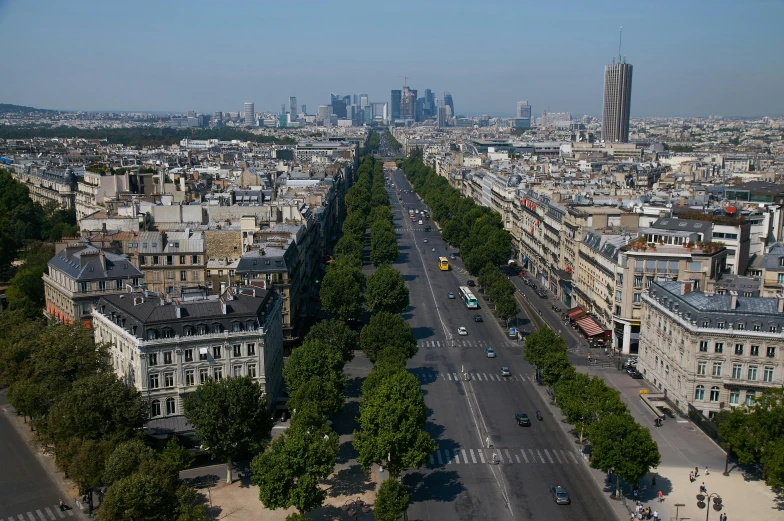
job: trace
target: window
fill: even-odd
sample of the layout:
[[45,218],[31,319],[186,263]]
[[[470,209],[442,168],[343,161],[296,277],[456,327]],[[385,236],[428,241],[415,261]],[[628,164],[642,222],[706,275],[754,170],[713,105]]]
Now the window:
[[187,271],[185,270],[181,270],[180,273],[180,281],[187,281]]
[[158,338],[158,335],[157,330],[151,329],[147,331],[147,340],[154,340]]
[[718,402],[720,397],[720,390],[718,386],[713,386],[711,387],[710,396],[710,401],[713,402]]
[[200,279],[199,274],[201,273],[197,270],[193,270],[192,273],[192,280],[195,281],[199,281]]
[[198,334],[206,334],[207,332],[207,326],[203,324],[201,324],[197,326]]
[[256,376],[256,365],[254,364],[249,364],[247,367],[247,375],[251,377],[251,378],[255,378]]
[[185,362],[192,362],[193,360],[193,349],[186,349],[184,350]]
[[172,364],[173,362],[173,352],[171,351],[167,351],[163,353],[164,357],[164,364]]
[[633,296],[633,303],[635,304],[639,304],[641,301],[641,294],[639,293],[634,293]]
[[174,338],[175,334],[173,330],[171,328],[165,327],[161,329],[161,337],[164,338]]
[[154,389],[160,388],[159,387],[159,375],[157,374],[153,374],[149,375],[149,388]]
[[742,364],[738,363],[734,363],[733,365],[732,372],[732,379],[741,379],[742,377]]
[[167,398],[166,401],[166,413],[167,415],[171,415],[176,414],[176,407],[175,403],[176,403],[174,398]]
[[780,284],[784,284],[784,273],[779,273],[777,276],[777,283]]
[[159,256],[156,255],[152,257],[152,261],[153,265],[158,265],[159,263]]
[[715,345],[715,353],[723,353],[723,343],[717,342]]
[[233,371],[233,375],[234,377],[238,377],[242,376],[242,366],[236,365],[232,367]]
[[194,384],[194,370],[186,370],[185,373],[185,385],[188,386],[193,386]]
[[771,325],[769,328],[769,332],[777,332],[778,330],[776,325]]
[[770,358],[774,358],[775,356],[776,348],[771,346],[768,346],[766,352],[766,356]]
[[744,346],[743,344],[735,344],[734,354],[739,356],[743,356]]
[[157,417],[161,415],[161,408],[160,401],[158,400],[153,400],[151,403],[151,417]]
[[174,373],[170,372],[164,374],[164,386],[168,388],[173,387],[174,387]]
[[200,368],[199,371],[199,384],[203,384],[207,381],[208,377],[208,369],[206,368]]
[[182,265],[186,264],[186,256],[184,255],[180,255],[179,258],[179,264]]
[[766,366],[764,369],[763,376],[763,381],[768,383],[773,382],[774,372],[774,368],[770,366]]
[[752,366],[750,365],[748,369],[748,380],[753,381],[757,380],[757,378],[758,366]]
[[756,397],[756,391],[752,390],[747,390],[746,393],[746,398],[745,403],[750,406],[753,405]]
[[725,322],[723,321],[718,321],[717,326],[717,328],[722,329],[724,328]]
[[695,401],[699,400],[700,401],[704,400],[704,397],[705,389],[703,385],[697,385],[695,389]]
[[250,320],[246,322],[246,327],[245,327],[247,331],[251,331],[256,329],[256,325],[255,321],[251,320]]
[[709,327],[709,321],[703,321],[702,323],[702,327],[706,328]]
[[255,343],[248,343],[247,346],[247,356],[255,356]]
[[738,330],[745,330],[745,323],[738,322],[736,328]]
[[193,265],[199,264],[199,256],[197,255],[192,255],[191,258],[191,264],[195,264]]
[[708,341],[700,341],[699,347],[699,351],[702,352],[707,352],[708,350]]
[[707,362],[703,361],[699,361],[697,367],[697,375],[701,375],[702,376],[706,375],[706,372]]
[[219,324],[213,324],[211,327],[211,332],[214,333],[221,333],[222,331],[222,326]]
[[616,291],[616,293],[615,300],[619,302],[623,301],[622,300],[622,291]]
[[167,270],[166,274],[167,280],[174,280],[174,271],[170,270]]
[[[755,332],[761,331],[761,325],[759,324],[754,324],[753,327],[753,331],[757,331]],[[752,296],[750,295],[749,295],[747,296]]]
[[150,353],[148,356],[148,365],[153,366],[157,365],[157,353]]
[[166,265],[174,265],[173,256],[166,256]]
[[233,345],[233,356],[236,357],[240,357],[241,355],[241,346],[240,344],[237,344]]
[[730,393],[729,400],[730,405],[739,405],[740,393],[739,389],[733,388],[734,389],[730,389]]
[[757,345],[753,345],[751,346],[750,347],[750,355],[754,357],[755,357],[759,356],[760,348],[761,347]]
[[722,372],[722,362],[713,362],[712,369],[712,376],[716,377],[720,377]]
[[105,281],[98,281],[97,284],[97,289],[100,290],[105,290],[107,289]]
[[206,348],[202,348],[199,352],[199,359],[200,361],[204,361],[208,360],[208,353]]
[[640,288],[642,287],[643,277],[641,276],[635,276],[634,279],[634,287],[636,288]]
[[219,381],[222,379],[223,375],[222,367],[218,367],[214,368],[214,377],[215,381]]
[[221,346],[214,346],[213,349],[213,358],[216,359],[220,359],[222,354],[221,349],[222,349]]
[[239,322],[232,322],[231,327],[232,332],[240,332],[241,330],[241,323]]

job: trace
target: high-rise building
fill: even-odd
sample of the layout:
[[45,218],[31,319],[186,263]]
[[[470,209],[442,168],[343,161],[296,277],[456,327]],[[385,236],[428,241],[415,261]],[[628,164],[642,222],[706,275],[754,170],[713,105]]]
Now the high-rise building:
[[416,120],[417,91],[404,86],[401,96],[400,103],[400,119],[407,119]]
[[359,104],[360,108],[364,109],[368,107],[369,105],[369,99],[367,94],[362,93],[358,95],[359,99]]
[[443,106],[439,106],[437,109],[437,123],[439,128],[445,127],[447,118],[447,107]]
[[602,139],[605,143],[628,142],[629,131],[632,78],[633,66],[620,57],[618,63],[614,63],[605,66],[603,107],[602,118]]
[[331,106],[332,108],[332,113],[340,119],[346,119],[347,115],[345,99],[341,97],[333,98]]
[[294,96],[289,97],[290,111],[292,118],[295,118],[297,115],[297,98]]
[[451,116],[453,117],[456,115],[452,96],[449,92],[445,92],[444,95],[444,99],[443,103],[444,105],[449,107],[451,112]]
[[254,103],[250,102],[246,102],[244,105],[244,124],[247,126],[255,126],[255,116]]
[[301,111],[303,115],[307,115],[307,111],[306,104],[302,104],[301,107]]
[[425,97],[425,103],[424,108],[423,115],[428,116],[436,116],[435,98],[434,94],[430,89],[426,89],[424,99]]
[[391,102],[390,106],[391,112],[391,117],[393,121],[400,118],[401,100],[402,93],[401,90],[391,90]]
[[317,119],[322,122],[323,125],[329,125],[330,119],[331,114],[332,116],[332,107],[325,105],[321,105],[318,109]]
[[518,101],[517,104],[516,118],[522,121],[516,122],[516,126],[522,128],[530,128],[531,126],[532,106],[526,101]]

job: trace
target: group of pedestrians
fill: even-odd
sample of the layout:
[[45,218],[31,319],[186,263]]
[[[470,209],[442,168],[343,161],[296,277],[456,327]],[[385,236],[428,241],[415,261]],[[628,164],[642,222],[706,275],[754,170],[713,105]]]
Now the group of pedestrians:
[[637,501],[635,508],[635,512],[631,516],[631,521],[641,520],[644,519],[648,520],[652,519],[655,521],[659,521],[659,514],[657,510],[653,510],[649,507],[644,507],[640,501]]

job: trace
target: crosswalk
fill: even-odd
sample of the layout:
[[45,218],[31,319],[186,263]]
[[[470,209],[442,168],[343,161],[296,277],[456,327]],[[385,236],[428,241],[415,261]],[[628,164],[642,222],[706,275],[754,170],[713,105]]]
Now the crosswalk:
[[500,372],[496,373],[490,372],[458,372],[438,371],[431,368],[412,368],[408,370],[415,376],[419,382],[423,385],[435,382],[440,380],[447,381],[497,382],[510,382],[535,383],[536,381],[533,375],[524,375],[521,373],[514,373],[504,377]]
[[[396,231],[426,231],[426,227],[424,225],[420,227],[405,227],[397,226],[393,229]],[[432,232],[432,228],[431,226],[431,230]]]
[[[53,506],[26,512],[26,514],[20,514],[6,518],[9,521],[53,521],[57,519],[61,519],[74,516],[73,510],[69,510],[61,511],[59,505],[55,505]],[[0,521],[6,521],[6,520],[0,517]]]
[[[484,349],[488,347],[498,348],[499,346],[498,342],[491,343],[480,340],[470,340],[459,337],[455,337],[454,339],[449,341],[441,340],[431,340],[429,341],[421,340],[417,342],[418,348],[435,348],[446,347],[469,348]],[[507,340],[500,345],[510,347],[518,346],[514,342]]]
[[550,448],[545,449],[521,448],[485,448],[475,449],[455,448],[453,449],[439,449],[429,455],[429,467],[438,467],[450,465],[494,464],[551,465],[578,465],[583,455],[573,450]]

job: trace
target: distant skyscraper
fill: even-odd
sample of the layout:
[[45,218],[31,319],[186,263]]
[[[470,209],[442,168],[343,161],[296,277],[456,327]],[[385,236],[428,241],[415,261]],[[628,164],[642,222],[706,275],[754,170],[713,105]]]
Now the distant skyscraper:
[[346,112],[347,105],[343,97],[337,96],[339,97],[333,97],[331,105],[332,109],[332,113],[340,119],[346,119],[347,115],[347,110]]
[[614,63],[605,66],[603,110],[602,115],[602,139],[607,143],[628,142],[629,130],[633,65],[627,63],[619,57],[618,63]]
[[402,94],[401,90],[392,90],[391,93],[391,104],[390,102],[391,117],[393,121],[399,119],[400,119],[401,99]]
[[297,109],[298,107],[297,102],[297,98],[294,96],[289,97],[290,111],[292,118],[295,118],[297,115]]
[[417,91],[404,86],[400,100],[400,119],[409,119],[416,120]]
[[517,119],[522,121],[516,122],[516,126],[520,128],[530,128],[531,126],[532,107],[528,103],[527,101],[517,101],[517,111],[516,115]]
[[330,117],[332,114],[332,106],[322,105],[318,107],[318,112],[317,119],[321,121],[325,126],[329,125]]
[[369,99],[367,94],[359,94],[359,104],[360,108],[365,109],[369,104]]
[[255,126],[255,116],[254,103],[250,102],[246,102],[244,105],[244,124],[247,126]]
[[451,112],[451,116],[455,116],[456,114],[455,110],[452,96],[449,92],[445,92],[444,95],[444,100],[443,104],[446,106],[450,107]]
[[279,114],[285,114],[286,112],[286,104],[284,103],[282,103],[280,107],[280,111]]
[[439,128],[445,127],[447,118],[447,107],[443,106],[439,106],[437,109],[437,123]]

